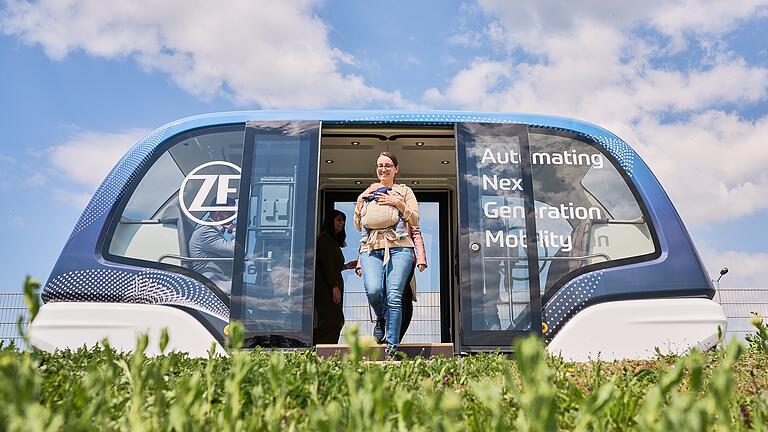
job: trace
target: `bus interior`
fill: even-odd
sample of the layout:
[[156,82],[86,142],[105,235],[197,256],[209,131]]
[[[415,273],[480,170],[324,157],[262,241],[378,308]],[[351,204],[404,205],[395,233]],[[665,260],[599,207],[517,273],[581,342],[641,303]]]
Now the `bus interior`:
[[[457,214],[455,206],[456,182],[456,147],[453,127],[406,128],[402,127],[323,127],[320,151],[318,218],[318,233],[322,226],[322,219],[332,207],[346,214],[347,245],[343,250],[346,261],[355,259],[358,254],[360,234],[353,225],[354,204],[358,195],[372,183],[376,181],[375,162],[380,153],[386,151],[397,155],[400,170],[396,182],[411,187],[419,201],[420,227],[425,243],[428,267],[424,272],[415,272],[417,296],[413,306],[413,318],[402,343],[453,343],[453,324],[456,320],[451,307],[456,283],[451,268],[455,239]],[[344,299],[345,326],[358,325],[362,334],[370,334],[373,326],[372,315],[361,279],[352,270],[343,272],[345,286]]]

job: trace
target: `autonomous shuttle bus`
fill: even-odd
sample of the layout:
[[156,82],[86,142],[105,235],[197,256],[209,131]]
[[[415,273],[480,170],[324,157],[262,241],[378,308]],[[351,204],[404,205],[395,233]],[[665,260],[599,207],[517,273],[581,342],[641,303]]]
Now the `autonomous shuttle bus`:
[[[403,344],[447,346],[452,354],[511,349],[513,339],[535,332],[547,342],[549,350],[568,359],[650,358],[657,353],[681,353],[693,347],[711,349],[725,330],[726,320],[706,271],[676,210],[649,168],[624,141],[600,127],[570,119],[549,116],[497,113],[398,111],[247,111],[196,116],[169,123],[138,142],[109,173],[80,217],[43,290],[43,305],[29,332],[34,345],[47,350],[95,344],[108,337],[112,346],[131,351],[140,331],[155,337],[167,327],[173,348],[202,356],[214,344],[221,352],[230,321],[243,322],[248,347],[313,348],[315,241],[326,213],[334,207],[348,214],[346,260],[355,259],[360,237],[350,222],[355,197],[376,179],[374,162],[381,151],[395,152],[401,162],[397,182],[411,186],[420,202],[420,227],[427,245],[428,270],[418,274],[414,318]],[[371,330],[370,315],[359,277],[346,271],[344,303],[347,324],[358,322],[363,333]]]

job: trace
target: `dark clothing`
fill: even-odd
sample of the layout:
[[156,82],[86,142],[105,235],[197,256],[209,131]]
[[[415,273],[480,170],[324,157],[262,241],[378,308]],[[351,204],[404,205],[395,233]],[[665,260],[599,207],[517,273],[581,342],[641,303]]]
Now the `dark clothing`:
[[[344,282],[341,274],[344,267],[344,258],[341,248],[333,237],[325,232],[318,237],[316,250],[315,293],[315,307],[317,319],[317,324],[313,331],[315,344],[337,344],[344,323],[343,306],[343,298]],[[337,286],[342,292],[342,300],[339,304],[333,303],[333,294],[332,287]]]
[[[413,316],[413,292],[408,283],[407,283],[403,293],[402,302],[402,319],[400,333],[400,340],[402,340],[404,336],[407,331]],[[409,281],[415,277],[415,264],[411,271],[409,277],[406,279]]]

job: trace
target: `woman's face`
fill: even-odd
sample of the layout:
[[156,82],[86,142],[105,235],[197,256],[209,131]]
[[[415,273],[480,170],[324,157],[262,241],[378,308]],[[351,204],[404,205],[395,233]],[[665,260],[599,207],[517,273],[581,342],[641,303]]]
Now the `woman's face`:
[[345,220],[344,216],[342,215],[337,215],[334,219],[334,224],[335,234],[339,234],[340,232],[344,230]]
[[380,182],[385,183],[390,183],[394,182],[395,175],[399,172],[399,167],[394,166],[393,161],[389,157],[381,155],[378,158],[376,162],[376,173],[378,178]]

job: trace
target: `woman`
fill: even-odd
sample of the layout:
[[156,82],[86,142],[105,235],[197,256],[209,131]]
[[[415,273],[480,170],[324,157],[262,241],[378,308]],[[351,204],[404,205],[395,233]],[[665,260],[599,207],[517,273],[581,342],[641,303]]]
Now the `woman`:
[[[366,229],[360,248],[360,260],[364,285],[369,302],[376,315],[376,323],[373,334],[376,340],[384,339],[386,343],[386,356],[393,359],[399,343],[402,314],[402,299],[405,286],[414,261],[414,243],[412,238],[402,226],[417,226],[419,217],[417,201],[413,192],[408,186],[395,184],[395,178],[399,170],[396,156],[389,152],[382,152],[376,160],[376,172],[379,182],[373,184],[357,198],[354,215],[355,227],[359,230]],[[390,206],[397,210],[397,218],[391,226],[385,227],[369,225],[366,218],[375,213],[371,208],[384,208]]]
[[316,282],[315,305],[317,320],[317,324],[313,332],[315,344],[334,344],[338,343],[341,330],[345,322],[343,312],[343,296],[344,282],[341,274],[343,270],[355,268],[355,260],[345,264],[341,247],[346,247],[345,215],[337,210],[332,210],[325,220],[322,233],[318,236],[316,251]]

